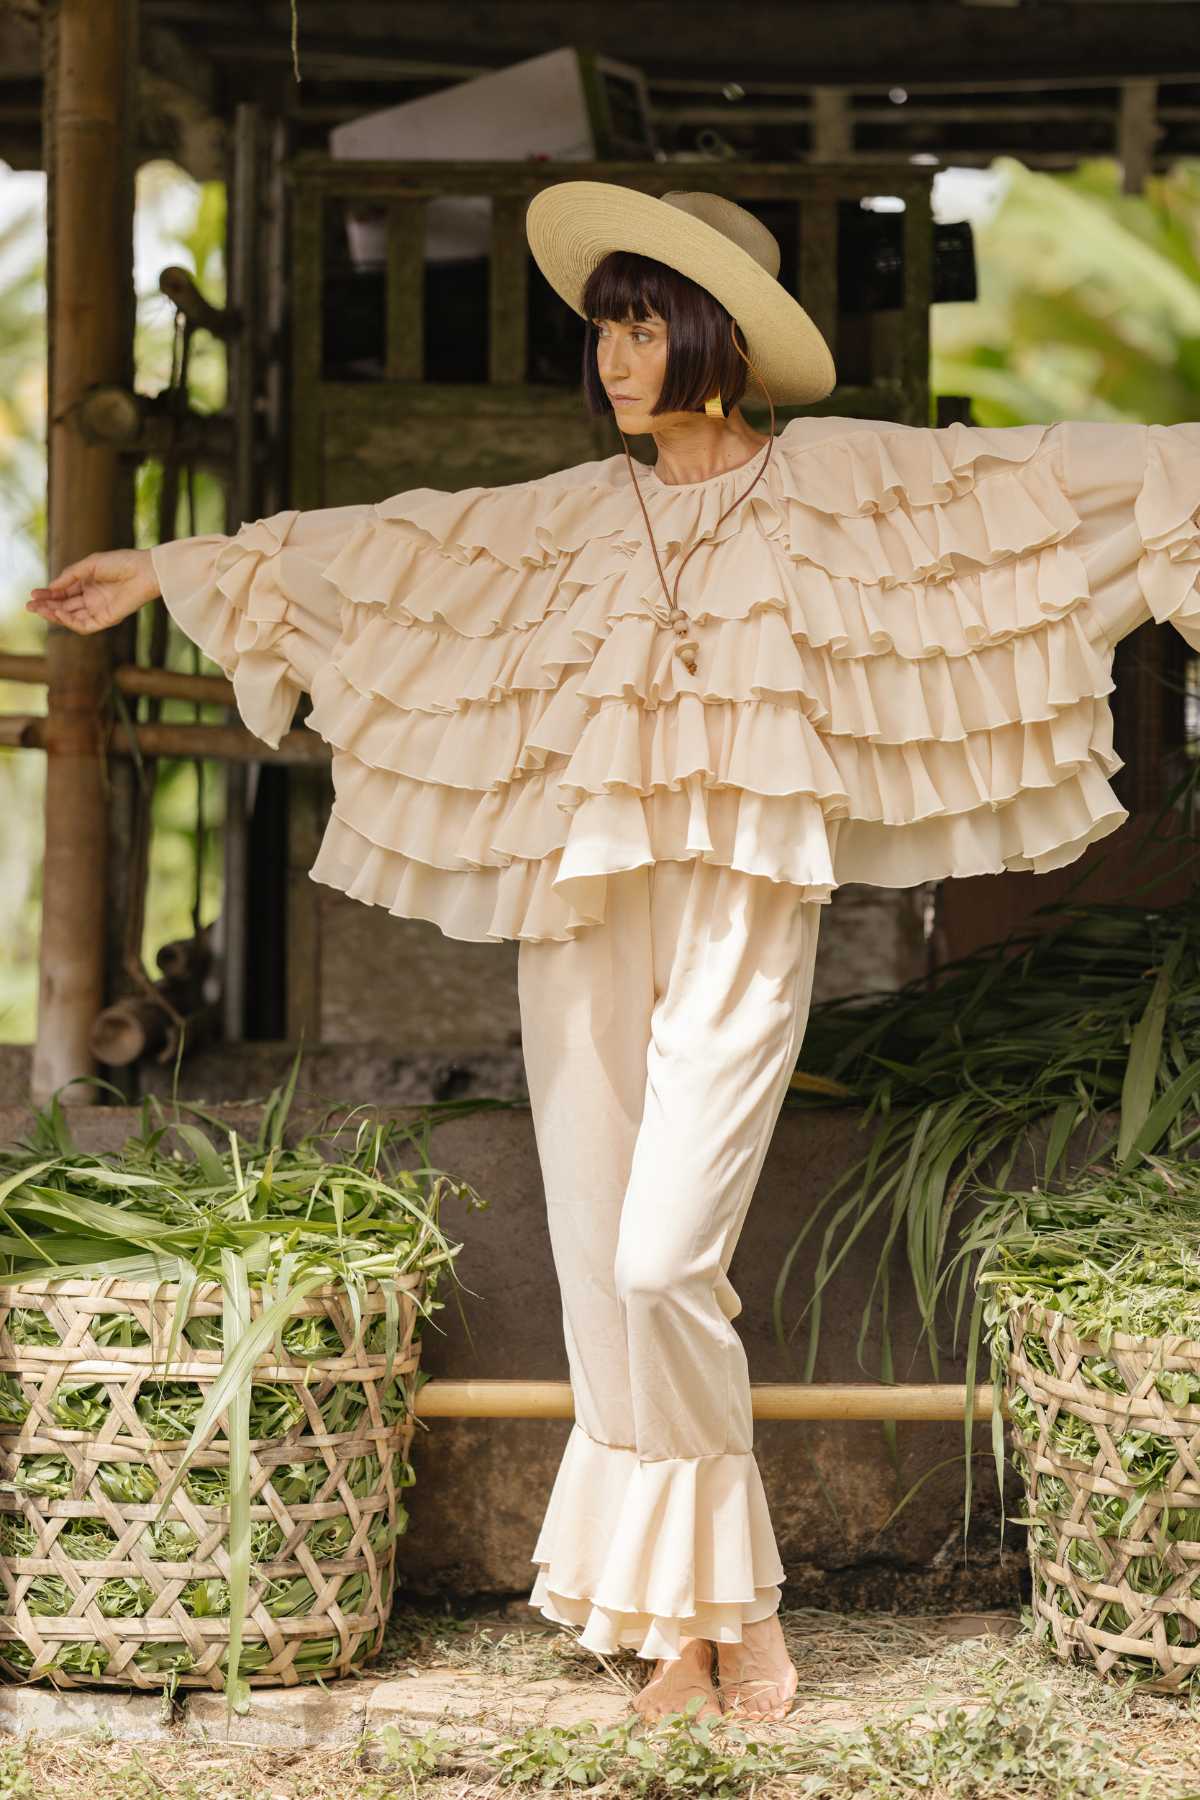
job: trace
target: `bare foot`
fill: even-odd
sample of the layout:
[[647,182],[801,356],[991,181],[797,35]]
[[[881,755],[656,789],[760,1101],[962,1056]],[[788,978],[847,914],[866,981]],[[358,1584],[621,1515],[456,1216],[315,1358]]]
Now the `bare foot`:
[[704,1638],[684,1641],[679,1658],[657,1660],[652,1678],[639,1690],[632,1703],[634,1710],[645,1720],[652,1721],[683,1709],[690,1698],[699,1694],[704,1702],[695,1715],[697,1719],[721,1718],[721,1705],[712,1680],[712,1643]]
[[781,1720],[786,1717],[797,1686],[797,1673],[788,1654],[779,1619],[776,1612],[765,1619],[744,1625],[742,1642],[717,1644],[720,1692],[728,1712],[754,1718]]

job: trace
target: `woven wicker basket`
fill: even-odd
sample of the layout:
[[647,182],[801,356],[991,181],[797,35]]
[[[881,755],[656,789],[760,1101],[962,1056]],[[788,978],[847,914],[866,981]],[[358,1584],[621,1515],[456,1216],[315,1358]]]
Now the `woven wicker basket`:
[[[1034,1633],[1065,1660],[1091,1662],[1101,1674],[1135,1679],[1144,1692],[1180,1692],[1192,1685],[1200,1665],[1200,1404],[1175,1404],[1168,1396],[1172,1375],[1200,1376],[1200,1343],[1180,1337],[1136,1337],[1115,1332],[1109,1345],[1078,1337],[1066,1315],[1030,1305],[1013,1308],[1007,1318],[1011,1345],[1005,1385],[1016,1464],[1027,1482]],[[1156,1463],[1151,1480],[1133,1481],[1121,1454],[1122,1441]],[[1051,1437],[1054,1426],[1075,1436],[1080,1455],[1068,1455]],[[1121,1515],[1143,1494],[1136,1516],[1124,1522]]]
[[[160,1690],[166,1677],[186,1686],[222,1687],[228,1642],[228,1447],[219,1428],[207,1438],[158,1524],[159,1504],[181,1460],[190,1428],[174,1439],[153,1433],[165,1399],[193,1414],[220,1368],[221,1286],[197,1284],[173,1361],[166,1365],[177,1289],[125,1281],[27,1281],[0,1293],[0,1670],[22,1679],[44,1677],[65,1688],[99,1684]],[[397,1494],[413,1479],[409,1457],[419,1344],[414,1332],[422,1276],[398,1281],[399,1345],[387,1383],[383,1292],[369,1288],[358,1336],[345,1291],[322,1288],[296,1304],[296,1327],[308,1343],[277,1363],[273,1349],[254,1366],[254,1385],[287,1429],[251,1442],[252,1571],[240,1673],[253,1685],[285,1685],[349,1673],[379,1650],[391,1602],[396,1536],[407,1520]],[[82,1407],[89,1429],[70,1428]]]

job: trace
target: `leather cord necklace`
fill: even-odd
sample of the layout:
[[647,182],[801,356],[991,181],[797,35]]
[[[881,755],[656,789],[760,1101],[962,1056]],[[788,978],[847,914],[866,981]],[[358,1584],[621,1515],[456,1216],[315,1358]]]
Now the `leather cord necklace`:
[[[673,590],[668,588],[641,487],[637,479],[626,439],[623,434],[622,441],[631,477],[645,521],[648,539],[654,558],[667,606],[665,618],[657,604],[651,603],[654,614],[662,623],[671,625],[680,641],[675,645],[675,651],[691,674],[696,674],[697,641],[687,635],[690,622],[687,615],[678,605],[679,581],[687,560],[705,539],[700,537],[690,548],[677,568]],[[770,407],[770,434],[764,458],[758,472],[749,485],[721,514],[712,528],[713,533],[734,508],[746,498],[764,474],[774,446],[775,430],[775,412],[772,398],[754,364],[736,341],[736,321],[731,321],[731,337],[735,348],[757,379]]]

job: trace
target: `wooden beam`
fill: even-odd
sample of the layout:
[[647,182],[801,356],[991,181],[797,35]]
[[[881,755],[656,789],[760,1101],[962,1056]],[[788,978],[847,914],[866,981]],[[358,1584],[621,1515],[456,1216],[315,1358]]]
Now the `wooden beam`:
[[922,427],[928,426],[930,310],[933,274],[933,223],[930,190],[923,188],[907,193],[903,224],[903,294],[900,343],[900,373],[902,391],[916,399],[917,412],[902,422]]
[[[752,1416],[759,1420],[960,1421],[966,1416],[967,1390],[965,1384],[765,1383],[751,1385]],[[575,1416],[570,1385],[567,1381],[434,1378],[423,1385],[416,1398],[415,1413],[420,1418],[526,1418],[569,1419]],[[993,1412],[992,1386],[979,1384],[974,1391],[974,1414],[980,1424],[990,1424]]]
[[1157,84],[1151,80],[1125,81],[1121,86],[1116,152],[1122,167],[1122,192],[1129,194],[1142,194],[1146,179],[1152,168],[1155,147],[1162,132],[1157,115]]
[[[324,210],[322,193],[309,188],[295,194],[291,208],[291,394],[312,396],[320,385],[323,359]],[[322,421],[318,408],[310,403],[295,410],[291,422],[290,447],[290,504],[300,508],[320,508],[322,483],[321,444]]]
[[[56,0],[46,10],[47,75],[49,414],[49,562],[52,573],[88,553],[130,541],[133,520],[118,517],[124,490],[118,453],[84,443],[73,415],[84,393],[96,382],[122,383],[128,371],[128,305],[132,282],[132,96],[136,63],[136,0]],[[104,1003],[107,872],[107,801],[100,712],[110,677],[112,642],[107,633],[85,637],[53,625],[47,633],[48,745],[38,1023],[31,1070],[31,1100],[40,1106],[62,1083],[96,1069],[88,1041],[92,1021]],[[80,1102],[95,1101],[95,1089],[77,1089]]]
[[492,200],[492,225],[489,262],[488,346],[489,350],[489,379],[493,382],[522,383],[527,374],[527,308],[529,257],[524,226],[525,199],[497,196]]
[[812,90],[810,106],[810,159],[824,162],[833,161],[853,155],[854,136],[850,97],[844,88],[819,87]]
[[[533,195],[549,182],[569,179],[620,182],[647,193],[662,193],[689,183],[736,198],[743,195],[761,199],[794,199],[798,169],[795,161],[715,162],[688,165],[651,163],[646,160],[573,161],[545,164],[523,159],[389,161],[370,159],[336,159],[323,152],[303,151],[290,158],[285,173],[299,190],[298,199],[307,205],[316,194],[358,198],[461,195]],[[826,185],[840,187],[845,197],[879,191],[903,193],[905,183],[932,180],[928,172],[898,166],[894,156],[875,153],[821,163],[820,174]],[[883,190],[874,184],[886,180]]]
[[203,704],[235,705],[233,685],[227,678],[162,669],[123,665],[114,671],[115,687],[122,693],[133,695],[146,695]]
[[424,373],[424,291],[426,208],[420,201],[397,202],[387,208],[386,319],[386,352],[385,373],[388,379],[421,381]]
[[[302,74],[306,79],[327,82],[345,81],[360,86],[377,84],[391,89],[405,81],[426,86],[431,82],[448,84],[491,73],[496,64],[472,60],[432,60],[394,56],[384,52],[355,54],[324,47],[303,51]],[[292,58],[290,39],[283,41],[210,41],[207,52],[216,63],[228,62],[266,67],[285,63],[290,70]]]
[[[399,21],[394,0],[302,0],[301,71],[308,51],[456,63],[464,54],[497,67],[537,53],[567,36],[595,52],[638,63],[652,85],[657,75],[768,80],[794,68],[812,84],[855,87],[887,70],[890,82],[979,80],[983,69],[993,87],[1013,76],[1054,81],[1086,74],[1117,81],[1188,68],[1200,75],[1200,7],[1191,0],[1110,0],[1102,5],[1057,4],[1032,7],[963,7],[958,0],[857,0],[853,6],[778,5],[778,0],[693,0],[684,10],[677,0],[572,0],[514,0],[482,9],[472,0],[409,0]],[[145,0],[147,19],[179,23],[205,50],[218,41],[288,47],[290,30],[290,0],[259,0],[250,33],[241,0]]]
[[[1112,77],[1079,73],[1057,82],[1048,81],[1042,76],[1009,77],[1002,84],[993,80],[964,78],[950,82],[925,79],[919,76],[907,77],[902,84],[910,96],[929,98],[942,94],[952,97],[974,93],[992,94],[998,91],[1042,95],[1059,90],[1112,89]],[[799,99],[805,97],[813,84],[797,75],[784,79],[739,78],[737,85],[747,97],[770,96]],[[690,94],[712,96],[715,84],[712,75],[674,75],[663,73],[654,77],[650,84],[652,94]],[[897,84],[896,80],[865,79],[855,83],[855,93],[886,96]],[[1163,72],[1158,78],[1160,85],[1176,82],[1182,85],[1193,85],[1197,77],[1188,73]]]
[[[112,679],[119,692],[135,695],[148,695],[208,704],[235,705],[233,684],[223,676],[215,676],[122,664],[112,671]],[[31,684],[44,684],[48,679],[48,659],[44,656],[0,652],[0,680]]]
[[[195,724],[183,722],[146,722],[131,728],[119,723],[111,726],[102,739],[103,752],[110,755],[194,757],[219,761],[265,762],[312,767],[329,763],[331,747],[315,733],[302,728],[285,733],[277,750],[271,748],[249,731],[237,726]],[[0,747],[49,750],[51,762],[71,749],[74,740],[65,722],[45,714],[0,714]]]
[[[915,122],[927,125],[964,124],[1028,124],[1038,126],[1048,123],[1111,124],[1118,114],[1115,104],[1090,100],[1074,104],[1001,104],[944,102],[936,105],[906,103],[884,106],[856,105],[849,115],[850,123],[901,127]],[[651,114],[656,123],[672,126],[681,124],[726,126],[813,125],[813,108],[800,93],[792,105],[752,102],[748,104],[679,103],[652,107]],[[1158,108],[1158,118],[1184,122],[1200,119],[1200,104]]]
[[796,279],[797,294],[801,304],[825,339],[836,364],[837,358],[837,288],[838,224],[836,191],[816,191],[798,204],[799,266]]
[[0,13],[0,72],[5,86],[20,81],[33,81],[40,78],[42,71],[42,56],[39,23],[33,12],[28,15],[15,14],[11,11]]

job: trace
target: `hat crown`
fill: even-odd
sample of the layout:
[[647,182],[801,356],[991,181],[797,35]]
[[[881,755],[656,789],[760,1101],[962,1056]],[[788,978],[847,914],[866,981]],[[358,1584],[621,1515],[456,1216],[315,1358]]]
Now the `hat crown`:
[[721,195],[701,190],[678,190],[661,194],[660,199],[718,231],[750,256],[773,278],[778,278],[781,256],[779,243],[767,227],[750,212]]

